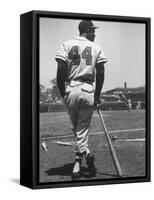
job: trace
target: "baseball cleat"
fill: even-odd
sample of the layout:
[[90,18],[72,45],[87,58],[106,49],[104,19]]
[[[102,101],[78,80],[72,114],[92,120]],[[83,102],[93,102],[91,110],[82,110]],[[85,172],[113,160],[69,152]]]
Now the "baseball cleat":
[[97,170],[94,163],[95,159],[94,155],[93,155],[90,153],[86,156],[88,168],[89,173],[89,177],[93,177],[96,176]]
[[48,150],[45,142],[42,142],[42,147],[45,152],[49,151]]
[[81,174],[80,175],[80,171],[78,172],[73,172],[72,175],[72,180],[76,180],[79,179]]

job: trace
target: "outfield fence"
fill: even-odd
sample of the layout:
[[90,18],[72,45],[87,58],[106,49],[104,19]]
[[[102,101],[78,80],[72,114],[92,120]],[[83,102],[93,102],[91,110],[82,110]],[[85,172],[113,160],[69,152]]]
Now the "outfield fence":
[[[66,109],[63,103],[52,103],[50,104],[40,104],[40,112],[65,112],[66,110]],[[100,110],[126,110],[128,109],[128,105],[126,103],[120,102],[116,102],[108,103],[110,102],[106,102],[101,105]],[[137,106],[138,102],[133,102],[132,105],[132,109],[137,109]],[[141,102],[140,109],[145,109],[145,102]]]

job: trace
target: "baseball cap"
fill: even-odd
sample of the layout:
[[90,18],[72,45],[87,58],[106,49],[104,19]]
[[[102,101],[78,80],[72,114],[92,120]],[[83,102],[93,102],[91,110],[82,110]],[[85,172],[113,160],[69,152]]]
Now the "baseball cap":
[[97,29],[98,27],[94,25],[92,21],[90,20],[82,20],[79,24],[78,28],[80,32],[86,33],[88,31],[92,29]]

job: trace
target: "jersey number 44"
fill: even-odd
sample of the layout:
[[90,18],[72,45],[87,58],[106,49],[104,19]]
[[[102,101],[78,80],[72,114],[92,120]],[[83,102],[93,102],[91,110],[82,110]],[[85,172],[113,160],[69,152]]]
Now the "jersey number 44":
[[91,65],[92,63],[92,57],[91,53],[92,49],[91,47],[86,47],[81,53],[80,55],[79,52],[79,47],[77,46],[73,46],[70,50],[68,54],[69,59],[73,60],[72,61],[72,65],[80,65],[81,59],[85,59],[86,65]]

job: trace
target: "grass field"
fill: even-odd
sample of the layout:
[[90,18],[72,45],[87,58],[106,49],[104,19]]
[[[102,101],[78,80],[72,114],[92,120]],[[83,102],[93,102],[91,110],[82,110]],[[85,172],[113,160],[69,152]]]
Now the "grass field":
[[[56,141],[73,142],[73,135],[71,129],[72,127],[69,120],[67,113],[63,112],[58,112],[56,113],[41,113],[40,116],[40,182],[71,181],[71,174],[73,166],[74,160],[74,154],[72,150],[72,146],[67,146],[57,145],[53,143]],[[145,175],[145,140],[139,141],[138,139],[142,139],[145,138],[145,110],[134,110],[130,112],[126,111],[104,111],[102,112],[105,122],[107,128],[109,132],[110,137],[115,136],[122,141],[113,141],[113,145],[116,151],[123,173],[124,177],[136,177]],[[105,135],[102,131],[102,126],[98,114],[94,111],[91,123],[89,142],[89,146],[96,158],[97,176],[90,179],[108,179],[117,178],[116,173],[110,152],[106,140]],[[83,175],[81,176],[80,180],[87,180],[86,172],[87,168],[86,164],[83,158],[82,167]],[[48,152],[43,151],[41,144],[44,140],[48,148]],[[127,139],[137,139],[132,141],[127,141]]]

